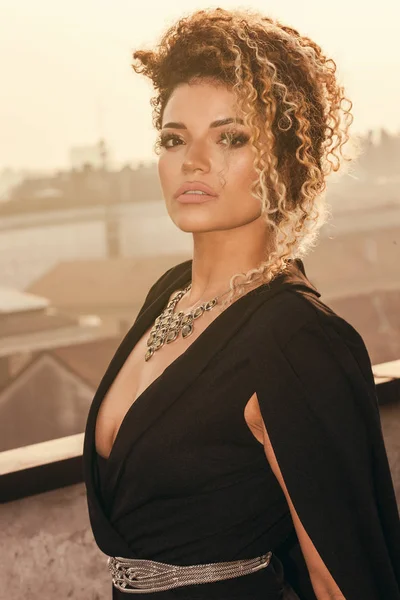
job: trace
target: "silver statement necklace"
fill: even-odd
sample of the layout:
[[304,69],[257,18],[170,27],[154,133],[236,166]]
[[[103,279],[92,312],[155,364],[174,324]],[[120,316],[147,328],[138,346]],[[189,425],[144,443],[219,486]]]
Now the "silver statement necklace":
[[156,351],[160,349],[165,343],[169,344],[177,339],[180,333],[183,339],[191,335],[194,329],[194,321],[202,316],[205,312],[213,309],[217,304],[219,299],[230,291],[230,289],[219,296],[216,296],[210,300],[201,304],[195,308],[193,308],[187,313],[180,311],[175,314],[175,308],[180,300],[191,288],[191,283],[184,289],[179,291],[173,296],[164,310],[156,319],[148,337],[147,342],[148,349],[145,355],[145,361],[148,361]]

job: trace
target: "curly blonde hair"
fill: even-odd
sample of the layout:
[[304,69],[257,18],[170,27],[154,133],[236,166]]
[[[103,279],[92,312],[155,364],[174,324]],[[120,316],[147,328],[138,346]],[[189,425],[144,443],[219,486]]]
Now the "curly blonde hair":
[[167,30],[155,50],[138,50],[133,53],[133,70],[150,78],[157,93],[151,100],[154,128],[161,130],[164,109],[174,89],[180,84],[207,80],[228,86],[235,94],[238,108],[244,113],[245,124],[252,132],[250,140],[254,154],[254,167],[259,176],[252,186],[251,195],[260,201],[262,214],[270,231],[271,246],[262,263],[250,271],[233,275],[230,281],[230,293],[224,307],[256,283],[268,283],[287,268],[289,259],[303,258],[316,243],[319,231],[331,213],[325,201],[326,177],[333,171],[338,171],[342,160],[350,162],[356,157],[343,156],[343,146],[350,138],[348,131],[353,119],[351,112],[352,102],[344,96],[344,88],[338,84],[335,74],[337,63],[325,56],[318,45],[295,29],[252,10],[228,10],[216,8],[197,11],[182,18]]

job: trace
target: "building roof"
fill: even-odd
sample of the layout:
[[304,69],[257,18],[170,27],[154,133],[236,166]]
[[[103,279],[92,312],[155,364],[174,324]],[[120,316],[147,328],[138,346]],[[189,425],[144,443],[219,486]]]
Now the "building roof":
[[47,353],[42,353],[32,361],[0,389],[0,452],[13,448],[23,446],[79,433],[83,431],[88,411],[93,394],[93,390],[90,386],[53,356]]
[[33,310],[46,308],[49,304],[48,299],[32,294],[18,290],[14,288],[4,286],[0,286],[0,315],[5,314],[17,313],[23,311]]
[[54,349],[49,353],[55,357],[71,371],[77,375],[94,389],[96,389],[118,346],[121,340],[121,336],[117,336],[85,343],[80,343]]
[[108,259],[92,259],[60,262],[43,276],[28,286],[27,291],[48,298],[53,306],[65,309],[75,309],[92,311],[98,308],[108,309],[112,307],[130,307],[135,310],[143,303],[144,298],[152,284],[169,268],[189,258],[188,255],[180,254],[145,257],[128,257]]
[[12,356],[19,353],[34,352],[49,350],[55,348],[92,341],[97,339],[104,334],[101,321],[96,315],[89,315],[82,317],[71,316],[63,313],[53,307],[49,306],[44,309],[17,311],[12,313],[0,314],[0,356]]
[[36,352],[31,359],[23,362],[22,368],[14,369],[14,373],[9,378],[4,380],[0,386],[0,394],[12,384],[23,376],[26,371],[30,371],[32,365],[35,364],[44,356],[50,357],[52,361],[55,361],[70,373],[90,387],[93,393],[98,386],[116,350],[122,339],[122,336],[111,337],[87,341],[77,341],[64,346],[45,348]]
[[43,311],[33,311],[29,312],[11,314],[0,316],[0,338],[19,336],[25,336],[29,334],[54,330],[79,326],[78,320],[68,316],[56,313]]

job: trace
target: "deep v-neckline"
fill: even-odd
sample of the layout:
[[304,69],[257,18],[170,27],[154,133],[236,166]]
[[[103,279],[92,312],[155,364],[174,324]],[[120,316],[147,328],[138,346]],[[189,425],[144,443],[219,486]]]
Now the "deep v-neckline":
[[[147,395],[151,390],[163,377],[169,370],[187,351],[197,340],[194,340],[185,350],[166,366],[164,370],[154,379],[150,383],[132,402],[125,413],[121,421],[113,441],[108,457],[105,457],[98,453],[95,447],[96,454],[100,456],[105,463],[106,467],[113,457],[114,451],[117,441],[120,436],[124,423],[129,416],[137,402],[141,400],[143,396]],[[154,306],[154,310],[148,316],[148,320],[144,325],[144,329],[139,331],[139,335],[134,338],[132,343],[128,347],[128,352],[124,356],[113,375],[112,379],[108,384],[100,399],[95,415],[94,440],[100,407],[103,403],[113,384],[125,365],[132,352],[155,319],[153,316],[156,311]],[[188,284],[190,280],[191,266],[181,277],[180,277],[164,290],[161,293],[157,301],[150,305],[139,318],[143,319],[154,305],[158,306],[161,302],[161,299],[166,300],[165,305],[174,292]],[[134,331],[139,319],[137,319],[127,334],[121,345],[127,340]],[[190,278],[185,281],[188,276]],[[175,285],[177,287],[174,291]]]
[[[129,406],[121,421],[113,441],[109,455],[106,457],[100,455],[102,459],[108,463],[113,456],[115,447],[119,437],[121,436],[121,430],[125,429],[124,424],[130,417],[130,416],[138,402],[142,401],[142,398],[149,394],[152,390],[168,373],[174,366],[182,358],[201,336],[209,326],[186,348],[186,349],[167,365],[159,375],[152,380],[149,384],[133,401]],[[103,397],[96,415],[96,425],[100,408],[100,407],[111,388],[118,375],[121,371],[131,353],[138,343],[137,341],[132,347],[127,357],[118,370],[114,378]],[[138,339],[140,340],[142,336]]]
[[[190,351],[194,352],[199,344],[203,342],[205,334],[210,334],[209,330],[213,331],[213,326],[217,327],[222,316],[234,306],[250,296],[255,295],[260,292],[263,288],[270,284],[262,284],[244,294],[213,319],[197,337],[194,341],[189,344],[179,355],[166,366],[163,370],[134,400],[130,405],[124,415],[121,421],[113,441],[109,455],[105,457],[96,452],[106,464],[106,472],[109,466],[113,461],[114,455],[118,450],[119,440],[123,435],[127,422],[129,422],[132,413],[136,410],[136,406],[145,400],[142,400],[172,371],[177,368],[178,364],[185,360]],[[95,431],[100,408],[115,381],[128,359],[134,349],[150,326],[151,322],[140,334],[129,348],[128,354],[125,355],[102,397],[97,410],[95,418]],[[171,286],[160,296],[167,299],[174,293],[189,283],[189,279],[183,282],[180,280],[176,281],[177,289],[171,291]],[[148,316],[153,318],[154,313]]]

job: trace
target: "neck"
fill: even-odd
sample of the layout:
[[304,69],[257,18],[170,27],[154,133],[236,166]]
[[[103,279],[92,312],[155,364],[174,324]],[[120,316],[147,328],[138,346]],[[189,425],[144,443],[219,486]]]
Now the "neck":
[[265,231],[265,225],[260,218],[248,224],[234,229],[193,234],[193,255],[191,288],[182,300],[188,305],[193,305],[201,301],[206,301],[216,296],[221,296],[230,290],[230,278],[239,272],[244,274],[266,260],[269,246]]

